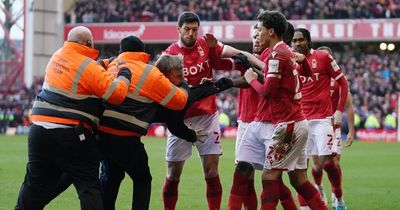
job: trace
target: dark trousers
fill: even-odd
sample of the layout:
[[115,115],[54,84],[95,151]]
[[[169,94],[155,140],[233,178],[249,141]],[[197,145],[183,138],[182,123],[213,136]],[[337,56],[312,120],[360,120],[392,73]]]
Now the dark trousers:
[[152,178],[148,164],[148,157],[143,144],[141,142],[139,137],[121,137],[100,133],[99,146],[103,156],[103,159],[101,168],[100,179],[102,190],[103,205],[105,210],[115,210],[115,204],[120,184],[124,178],[126,172],[132,180],[133,184],[132,210],[145,210],[149,209],[150,196],[151,192],[151,182]]
[[49,196],[59,181],[63,174],[69,175],[77,191],[79,197],[82,210],[103,210],[101,199],[100,186],[98,175],[100,158],[94,135],[80,126],[73,128],[46,129],[40,126],[32,125],[28,138],[28,160],[25,178],[20,190],[19,196],[17,201],[16,210],[39,210],[44,208],[48,201]]

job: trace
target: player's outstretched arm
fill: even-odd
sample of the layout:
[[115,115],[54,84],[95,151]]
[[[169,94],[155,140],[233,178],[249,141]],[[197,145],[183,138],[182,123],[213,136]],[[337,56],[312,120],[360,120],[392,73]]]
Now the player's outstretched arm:
[[218,52],[217,53],[218,41],[213,34],[207,33],[203,36],[203,38],[209,48],[209,60],[211,65],[214,69],[231,71],[232,70],[239,70],[241,69],[236,69],[235,64],[233,60],[229,58],[222,58]]
[[347,147],[351,146],[353,142],[355,134],[354,121],[354,110],[352,102],[352,96],[350,92],[349,92],[347,96],[346,105],[347,115],[348,117],[347,122],[349,130],[347,137],[346,146]]
[[242,51],[233,47],[228,45],[224,45],[224,49],[221,55],[221,57],[225,57],[225,58],[234,56],[235,55],[239,53],[243,53],[247,58],[256,68],[260,70],[264,69],[265,64],[258,58],[250,53],[245,51]]

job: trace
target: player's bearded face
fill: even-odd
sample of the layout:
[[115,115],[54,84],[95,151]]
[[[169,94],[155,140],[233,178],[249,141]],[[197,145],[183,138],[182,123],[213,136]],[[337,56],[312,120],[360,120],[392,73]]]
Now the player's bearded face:
[[253,51],[254,53],[259,54],[262,52],[262,49],[259,42],[258,37],[258,29],[254,29],[253,32]]
[[191,23],[184,23],[179,29],[179,33],[181,42],[187,47],[193,47],[196,42],[198,34],[198,30],[199,26],[196,21]]

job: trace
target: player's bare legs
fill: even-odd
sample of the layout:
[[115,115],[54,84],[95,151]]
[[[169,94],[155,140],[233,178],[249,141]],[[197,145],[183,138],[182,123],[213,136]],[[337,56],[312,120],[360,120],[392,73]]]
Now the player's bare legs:
[[[334,193],[340,196],[339,198],[343,197],[342,196],[341,183],[340,179],[338,179],[340,176],[340,168],[335,164],[333,159],[334,159],[332,155],[328,155],[324,156],[313,156],[313,160],[312,173],[314,179],[317,187],[320,192],[321,196],[324,200],[325,203],[327,203],[327,198],[321,183],[322,183],[322,177],[324,168],[327,171],[329,179],[330,180],[333,187],[333,189]],[[338,186],[340,187],[335,187]]]
[[203,155],[202,154],[201,159],[204,175],[206,181],[207,189],[206,191],[208,204],[209,209],[212,210],[220,209],[222,194],[222,188],[219,177],[218,169],[219,157],[221,155]]
[[[326,210],[328,209],[325,204],[322,200],[318,192],[307,179],[306,174],[306,169],[298,169],[289,172],[289,176],[291,184],[302,197],[303,197],[309,207],[314,210]],[[261,194],[261,210],[275,210],[277,204],[279,200],[279,196],[282,190],[282,185],[280,184],[282,181],[282,170],[271,170],[265,169],[262,176],[263,182],[263,190]]]
[[163,199],[164,209],[167,210],[174,210],[175,208],[178,197],[178,187],[180,179],[185,161],[167,161],[167,174],[165,182],[163,188]]
[[310,207],[314,210],[316,209],[318,210],[322,209],[326,210],[328,209],[324,202],[322,200],[318,192],[307,179],[307,169],[297,169],[289,172],[289,176],[291,184],[296,190],[305,200]]
[[345,207],[344,203],[342,189],[341,183],[342,179],[342,173],[340,165],[340,154],[335,155],[332,160],[333,161],[329,161],[324,164],[324,170],[325,170],[327,174],[331,184],[332,194],[332,206],[335,207],[339,204]]

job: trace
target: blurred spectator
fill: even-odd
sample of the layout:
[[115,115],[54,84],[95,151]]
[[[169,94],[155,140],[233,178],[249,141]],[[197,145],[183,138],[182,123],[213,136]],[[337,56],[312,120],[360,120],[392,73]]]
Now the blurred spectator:
[[378,129],[380,128],[380,124],[378,118],[375,114],[376,113],[371,112],[367,117],[366,121],[365,122],[365,128],[368,129]]
[[386,117],[385,117],[384,121],[383,125],[384,123],[384,129],[389,130],[395,130],[397,128],[396,123],[397,125],[396,113],[387,113]]
[[224,112],[220,112],[219,117],[219,123],[222,136],[224,132],[224,131],[227,126],[230,126],[230,120],[228,115]]
[[141,1],[133,0],[114,1],[108,0],[78,0],[72,8],[68,9],[65,13],[65,17],[66,23],[78,23],[82,22],[86,23],[99,22],[149,22],[154,21],[171,22],[175,22],[179,14],[183,11],[192,11],[197,13],[201,20],[212,21],[255,20],[259,11],[267,9],[280,11],[289,19],[335,19],[364,18],[368,19],[373,18],[400,18],[400,0],[322,0],[318,1],[310,0],[284,0],[280,1],[272,0],[202,0],[145,0]]
[[30,110],[32,107],[32,103],[35,96],[39,91],[43,82],[43,78],[37,78],[30,89],[26,88],[21,89],[17,92],[10,94],[0,94],[0,133],[5,133],[8,127],[17,127],[17,134],[26,134],[28,130],[27,128],[30,124],[29,115],[30,117]]

